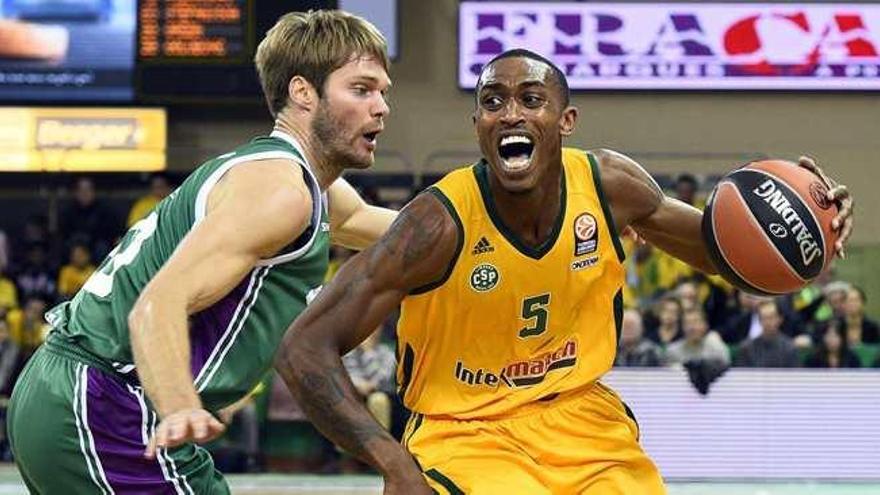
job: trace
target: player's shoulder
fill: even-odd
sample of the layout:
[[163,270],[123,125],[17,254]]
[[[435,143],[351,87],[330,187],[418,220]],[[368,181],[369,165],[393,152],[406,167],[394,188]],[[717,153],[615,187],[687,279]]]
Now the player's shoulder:
[[644,175],[644,171],[640,165],[633,159],[623,153],[607,148],[595,148],[585,152],[593,157],[600,176],[603,187],[608,188],[627,187],[628,184]]

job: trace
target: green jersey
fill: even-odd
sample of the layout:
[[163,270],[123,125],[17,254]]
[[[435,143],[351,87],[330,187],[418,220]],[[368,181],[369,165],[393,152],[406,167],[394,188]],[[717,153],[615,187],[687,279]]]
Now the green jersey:
[[303,310],[311,294],[315,294],[325,275],[329,258],[329,221],[325,198],[297,142],[291,136],[275,131],[271,136],[257,138],[233,151],[209,160],[194,171],[178,189],[160,203],[150,215],[133,226],[73,299],[52,309],[46,317],[54,328],[69,341],[102,359],[122,374],[135,374],[127,320],[130,311],[143,288],[166,262],[189,231],[205,217],[208,196],[213,186],[232,167],[263,159],[289,159],[292,167],[300,167],[312,194],[313,210],[310,225],[300,237],[274,257],[260,261],[232,291],[212,306],[190,316],[191,368],[197,389],[207,409],[217,409],[238,399],[251,390],[270,367],[278,345],[287,328]]

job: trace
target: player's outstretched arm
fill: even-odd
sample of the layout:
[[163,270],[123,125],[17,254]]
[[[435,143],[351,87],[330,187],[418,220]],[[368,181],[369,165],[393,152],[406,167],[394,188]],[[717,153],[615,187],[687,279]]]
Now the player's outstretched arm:
[[329,188],[327,192],[330,206],[331,240],[334,244],[357,250],[361,250],[371,245],[387,232],[397,215],[397,211],[366,203],[357,191],[344,178],[338,178]]
[[186,236],[169,259],[146,286],[129,314],[128,323],[135,364],[146,393],[162,419],[145,454],[152,458],[156,447],[173,447],[189,441],[204,442],[223,432],[223,425],[203,409],[190,372],[190,347],[187,317],[211,305],[229,293],[246,275],[259,259],[272,256],[298,236],[308,224],[311,212],[311,200],[300,171],[293,168],[289,162],[267,160],[235,167],[210,192],[206,216]]
[[594,152],[599,162],[602,183],[616,226],[621,230],[630,225],[645,240],[683,261],[706,273],[713,274],[717,272],[709,257],[701,232],[702,212],[694,207],[665,195],[657,183],[638,163],[622,154],[608,150],[598,150]]
[[276,356],[276,367],[311,421],[331,440],[372,465],[386,477],[386,494],[391,486],[406,488],[400,493],[422,493],[415,488],[427,489],[417,467],[409,455],[379,424],[366,409],[345,371],[340,357],[363,341],[400,303],[410,290],[441,279],[455,255],[458,232],[454,221],[439,200],[431,192],[420,195],[402,211],[390,229],[378,243],[352,258],[289,329]]

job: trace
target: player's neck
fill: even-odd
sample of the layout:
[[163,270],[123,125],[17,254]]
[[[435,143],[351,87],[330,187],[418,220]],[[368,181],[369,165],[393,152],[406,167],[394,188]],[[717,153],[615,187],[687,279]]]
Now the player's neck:
[[299,120],[285,118],[285,115],[279,115],[275,122],[274,129],[290,136],[299,143],[300,148],[317,180],[322,191],[326,191],[329,187],[341,174],[341,169],[330,164],[322,150],[320,144],[315,138],[308,125],[298,124]]
[[489,173],[489,183],[493,201],[500,217],[505,226],[517,234],[520,239],[533,246],[539,246],[548,239],[562,207],[561,167],[552,167],[547,170],[538,185],[529,191],[514,193],[506,190],[493,174]]

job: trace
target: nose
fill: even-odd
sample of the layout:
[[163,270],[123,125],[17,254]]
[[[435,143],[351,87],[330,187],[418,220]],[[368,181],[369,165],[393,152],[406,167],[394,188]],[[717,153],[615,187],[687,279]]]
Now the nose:
[[390,107],[387,102],[384,95],[380,94],[377,96],[378,100],[374,106],[372,114],[373,117],[383,118],[389,115],[391,111]]
[[518,103],[515,98],[510,98],[505,105],[500,118],[503,124],[514,127],[524,122],[524,118]]

